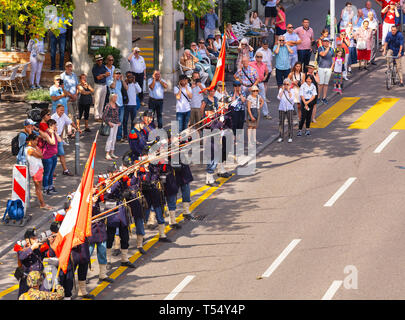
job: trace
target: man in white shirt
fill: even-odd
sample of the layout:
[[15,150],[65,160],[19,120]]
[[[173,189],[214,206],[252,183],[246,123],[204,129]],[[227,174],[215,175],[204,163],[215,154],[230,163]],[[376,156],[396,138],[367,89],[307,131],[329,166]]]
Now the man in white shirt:
[[161,78],[161,74],[159,70],[155,70],[152,76],[148,81],[149,93],[149,108],[155,113],[157,117],[158,127],[160,129],[163,127],[162,114],[164,94],[164,90],[168,88],[168,84]]
[[293,53],[289,55],[290,61],[290,66],[292,69],[294,65],[298,60],[297,45],[301,44],[302,40],[299,37],[294,31],[293,25],[292,24],[288,24],[286,28],[287,28],[287,32],[284,35],[285,40],[287,45],[293,50]]
[[[58,104],[56,110],[56,111],[51,117],[51,119],[55,120],[57,124],[57,133],[60,137],[65,127],[65,126],[70,125],[80,132],[81,133],[82,132],[76,125],[64,112],[64,107],[62,104]],[[64,148],[64,141],[60,141],[62,142],[58,142],[58,153],[57,155],[63,168],[63,175],[72,176],[74,175],[68,170],[68,169],[66,165],[65,153]]]
[[200,111],[201,103],[204,98],[204,94],[199,92],[206,88],[204,84],[201,81],[201,79],[199,73],[200,72],[194,71],[192,75],[192,84],[191,86],[192,96],[190,104],[191,108],[190,119],[189,125],[192,126],[201,120],[201,113]]
[[[270,78],[272,70],[272,61],[273,55],[271,50],[269,47],[267,40],[264,40],[262,43],[262,47],[257,50],[256,53],[256,54],[260,52],[262,53],[263,57],[262,62],[266,64],[268,69],[268,73],[267,77],[263,80],[265,91],[267,92],[269,78]],[[267,99],[266,97],[266,102],[271,102]]]
[[188,79],[186,75],[179,75],[179,85],[174,87],[174,92],[176,99],[176,119],[178,122],[179,128],[179,132],[181,132],[186,129],[187,129],[190,117],[190,112],[191,108],[190,104],[192,96],[191,88],[188,83]]
[[123,130],[123,139],[128,140],[128,130],[127,126],[129,115],[131,115],[131,125],[130,129],[132,129],[134,125],[134,121],[136,117],[136,113],[140,106],[138,104],[137,97],[142,91],[139,85],[135,80],[135,77],[132,72],[128,71],[126,74],[126,85],[122,84],[127,88],[128,103],[124,107]]
[[145,103],[143,103],[143,90],[142,92],[143,84],[144,80],[146,80],[146,65],[143,57],[139,55],[140,51],[139,47],[135,47],[132,52],[128,57],[128,61],[130,64],[130,71],[134,73],[135,78],[136,82],[140,85],[141,91],[139,94],[139,98],[142,106],[145,106]]
[[[68,116],[74,120],[76,120],[76,116],[78,108],[77,109],[78,92],[77,88],[78,84],[78,79],[76,75],[73,71],[73,66],[72,62],[68,61],[65,65],[65,70],[60,76],[63,81],[64,87],[66,91],[67,96]],[[70,136],[72,132],[70,124],[67,131]]]

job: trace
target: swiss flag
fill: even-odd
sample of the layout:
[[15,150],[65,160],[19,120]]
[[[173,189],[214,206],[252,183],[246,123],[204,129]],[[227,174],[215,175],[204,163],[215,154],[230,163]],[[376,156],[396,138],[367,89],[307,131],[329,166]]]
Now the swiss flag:
[[200,93],[204,92],[206,90],[211,90],[215,87],[219,80],[220,81],[224,82],[225,78],[225,64],[226,52],[225,48],[226,44],[226,37],[224,33],[222,44],[219,56],[217,61],[216,70],[211,83],[210,86],[202,90]]

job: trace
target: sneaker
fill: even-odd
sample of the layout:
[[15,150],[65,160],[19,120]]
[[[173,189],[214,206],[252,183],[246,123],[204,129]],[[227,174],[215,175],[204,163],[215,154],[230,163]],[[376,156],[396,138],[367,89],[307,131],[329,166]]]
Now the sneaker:
[[114,159],[118,159],[119,157],[113,153],[112,152],[111,157]]
[[63,145],[69,146],[69,143],[67,141],[63,141]]
[[345,77],[344,75],[343,79],[347,81],[349,80],[346,75]]
[[288,143],[291,143],[292,142],[292,138],[289,138],[288,141]]
[[39,85],[36,85],[36,89],[43,89],[43,87]]
[[297,134],[297,136],[302,136],[302,131],[300,129]]
[[326,99],[322,99],[322,101],[326,106],[328,104],[328,100],[325,98]]
[[318,105],[322,105],[323,103],[323,99],[318,99],[317,102]]
[[52,194],[57,194],[58,193],[54,186],[53,186],[49,189],[48,190],[49,193],[47,194],[54,193]]
[[108,160],[112,160],[112,156],[111,158],[110,154],[106,154],[106,157],[104,157]]
[[404,87],[404,84],[402,83],[399,84],[400,87]]
[[268,120],[271,120],[273,118],[269,115],[266,115],[264,118]]
[[310,130],[306,130],[305,135],[309,136],[310,134]]
[[75,176],[68,170],[66,171],[65,172],[64,170],[63,175],[70,176]]
[[278,138],[277,142],[280,143],[284,140],[280,137],[281,138]]
[[84,131],[87,132],[91,132],[90,128],[85,128]]
[[35,90],[37,88],[33,85],[31,86],[30,87],[31,90]]

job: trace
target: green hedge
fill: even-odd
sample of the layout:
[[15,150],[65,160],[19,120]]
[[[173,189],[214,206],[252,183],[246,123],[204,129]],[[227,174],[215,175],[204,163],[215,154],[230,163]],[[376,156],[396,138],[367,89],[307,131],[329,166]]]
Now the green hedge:
[[245,19],[245,17],[247,10],[247,4],[246,0],[227,0],[224,5],[223,12],[223,24],[228,23],[236,24],[234,23],[239,22],[243,23]]
[[116,48],[111,46],[106,46],[108,47],[103,47],[98,49],[95,53],[94,55],[100,54],[104,59],[104,63],[106,63],[106,61],[105,60],[108,55],[112,55],[114,57],[114,61],[113,65],[117,68],[120,68],[120,64],[122,57],[122,56],[119,49]]

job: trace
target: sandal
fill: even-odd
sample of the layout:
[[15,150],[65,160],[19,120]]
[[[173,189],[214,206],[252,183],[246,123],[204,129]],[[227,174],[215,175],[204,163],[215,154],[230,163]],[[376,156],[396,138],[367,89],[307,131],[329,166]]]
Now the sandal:
[[47,210],[52,210],[55,208],[51,206],[50,207],[47,203],[45,206],[41,207],[40,208],[40,209]]

